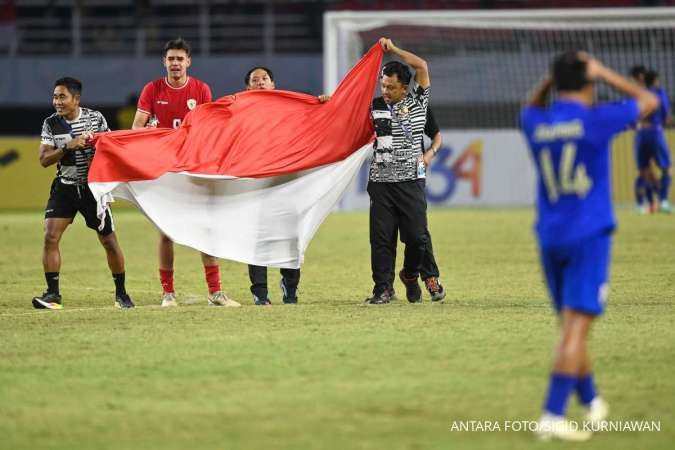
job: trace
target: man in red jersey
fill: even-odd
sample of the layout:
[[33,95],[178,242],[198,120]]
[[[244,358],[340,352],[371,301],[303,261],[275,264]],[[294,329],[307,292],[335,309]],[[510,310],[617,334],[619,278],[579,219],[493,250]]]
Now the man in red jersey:
[[[187,113],[199,104],[210,102],[212,98],[211,91],[208,85],[202,81],[187,75],[187,70],[191,63],[191,52],[188,43],[181,38],[167,42],[164,49],[164,63],[167,73],[166,77],[155,80],[145,85],[140,96],[132,128],[137,129],[147,127],[178,128]],[[173,268],[174,256],[173,241],[161,232],[159,251],[159,270],[163,293],[161,305],[164,307],[177,306],[173,284]],[[208,303],[215,306],[237,307],[241,305],[229,298],[221,291],[219,266],[216,257],[201,253],[201,257],[209,292]]]

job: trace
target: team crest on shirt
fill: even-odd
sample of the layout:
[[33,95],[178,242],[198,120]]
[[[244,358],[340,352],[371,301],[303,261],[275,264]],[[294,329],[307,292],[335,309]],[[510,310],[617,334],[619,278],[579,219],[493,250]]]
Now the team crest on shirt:
[[402,105],[398,111],[398,116],[401,118],[406,118],[409,114],[409,109],[406,107],[408,106]]
[[197,105],[197,103],[196,99],[188,99],[187,102],[187,106],[190,110],[194,109]]

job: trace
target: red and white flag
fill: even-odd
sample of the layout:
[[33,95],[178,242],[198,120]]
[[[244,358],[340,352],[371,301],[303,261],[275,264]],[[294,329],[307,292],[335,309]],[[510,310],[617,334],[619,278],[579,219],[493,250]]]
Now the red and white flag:
[[115,131],[94,136],[96,151],[89,174],[89,185],[102,211],[115,196],[131,201],[161,230],[175,242],[192,247],[210,255],[256,265],[298,269],[312,236],[344,192],[369,154],[374,135],[370,117],[370,106],[377,82],[383,53],[380,45],[375,45],[349,72],[327,103],[321,104],[314,96],[279,90],[241,92],[197,107],[187,115],[180,128]]

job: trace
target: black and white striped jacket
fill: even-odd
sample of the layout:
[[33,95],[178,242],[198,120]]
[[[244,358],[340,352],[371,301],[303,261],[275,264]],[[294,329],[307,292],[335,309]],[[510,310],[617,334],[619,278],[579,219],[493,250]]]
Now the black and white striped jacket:
[[[81,107],[79,116],[74,121],[68,121],[63,117],[55,113],[44,120],[41,135],[41,143],[59,148],[63,146],[79,135],[98,132],[109,131],[107,123],[103,115],[97,111]],[[86,147],[80,150],[65,152],[63,157],[57,164],[57,176],[63,183],[81,185],[87,183],[87,177],[90,165],[95,151],[93,147]]]
[[398,182],[414,180],[418,177],[418,161],[422,154],[422,145],[430,90],[428,86],[425,90],[418,86],[413,92],[409,93],[400,101],[393,105],[387,105],[381,96],[373,100],[371,114],[377,138],[374,147],[374,152],[369,171],[369,180],[373,182]]

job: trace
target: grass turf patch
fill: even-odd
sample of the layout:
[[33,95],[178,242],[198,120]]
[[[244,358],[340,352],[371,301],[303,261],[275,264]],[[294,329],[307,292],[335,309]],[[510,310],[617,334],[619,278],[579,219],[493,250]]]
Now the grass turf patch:
[[[1,214],[0,312],[0,449],[127,449],[276,448],[288,449],[557,448],[563,445],[538,443],[526,432],[450,432],[453,421],[536,420],[543,399],[557,326],[543,286],[531,229],[531,210],[449,210],[432,211],[429,221],[437,259],[448,295],[444,304],[430,304],[427,293],[421,306],[406,303],[403,286],[397,281],[398,302],[382,307],[361,306],[371,289],[366,213],[331,214],[310,246],[302,272],[298,305],[281,305],[278,269],[268,270],[272,308],[253,307],[245,264],[221,262],[223,289],[246,307],[229,310],[206,306],[206,286],[198,252],[176,246],[176,287],[180,308],[161,310],[156,257],[158,234],[143,216],[131,210],[116,214],[119,239],[126,256],[128,289],[139,308],[123,312],[112,308],[114,286],[98,241],[79,218],[63,237],[61,283],[64,311],[33,311],[29,299],[43,291],[44,281],[40,263],[42,221],[40,212]],[[671,216],[642,217],[620,210],[620,229],[615,239],[608,313],[595,325],[591,346],[600,393],[611,403],[613,420],[660,420],[661,432],[599,433],[584,448],[669,448],[675,437],[672,403],[675,393],[673,342],[675,338],[675,219]],[[579,418],[581,413],[573,399],[570,414]]]

